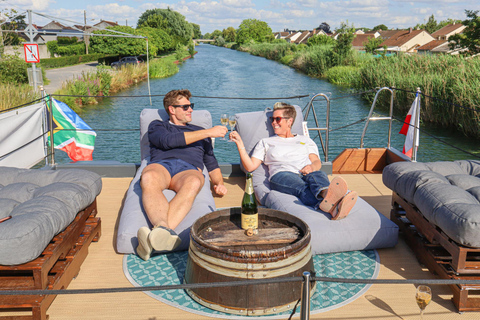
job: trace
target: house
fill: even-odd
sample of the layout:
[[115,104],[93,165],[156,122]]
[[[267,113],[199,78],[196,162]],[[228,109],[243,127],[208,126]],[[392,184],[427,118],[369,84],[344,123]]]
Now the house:
[[83,38],[83,34],[82,30],[78,30],[77,28],[73,28],[69,26],[66,26],[56,21],[52,21],[46,25],[42,27],[38,26],[37,29],[38,32],[42,37],[45,43],[49,41],[57,40],[57,37],[76,37],[79,39]]
[[274,34],[274,38],[277,39],[285,39],[289,34],[290,36],[290,32],[286,31],[282,31],[284,32],[275,32]]
[[410,53],[417,53],[416,49],[426,44],[434,39],[429,33],[424,30],[412,30],[411,28],[408,30],[404,30],[398,31],[389,38],[383,42],[381,44],[379,47],[386,47],[387,53],[399,52]]
[[354,38],[352,42],[352,48],[359,51],[364,51],[365,49],[364,44],[369,41],[370,38],[376,38],[374,34],[357,34]]
[[430,54],[437,54],[441,53],[445,54],[456,55],[460,53],[461,52],[469,50],[466,48],[459,48],[451,49],[449,45],[450,44],[448,40],[434,40],[418,48],[417,49],[417,53],[425,55]]
[[446,26],[431,34],[437,40],[448,40],[450,36],[460,33],[467,27],[460,23],[460,24],[453,23]]
[[291,43],[295,43],[295,40],[303,33],[301,32],[296,32],[292,33],[286,37],[285,38],[286,41]]
[[399,31],[400,30],[380,30],[376,31],[380,34],[380,36],[383,40],[387,40],[389,39]]
[[101,29],[105,29],[109,27],[119,26],[118,25],[118,23],[104,20],[102,20],[98,23],[93,25],[93,29],[96,30]]

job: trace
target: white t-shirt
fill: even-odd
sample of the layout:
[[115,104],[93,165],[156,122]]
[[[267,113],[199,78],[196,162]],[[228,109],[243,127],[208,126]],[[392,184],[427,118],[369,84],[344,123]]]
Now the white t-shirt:
[[288,138],[283,138],[276,135],[271,137],[265,138],[260,140],[254,149],[252,156],[263,161],[264,164],[268,166],[270,177],[271,177],[276,173],[283,171],[288,171],[298,173],[304,166],[311,164],[309,157],[310,154],[315,154],[319,156],[318,148],[314,141],[307,136],[299,135]]

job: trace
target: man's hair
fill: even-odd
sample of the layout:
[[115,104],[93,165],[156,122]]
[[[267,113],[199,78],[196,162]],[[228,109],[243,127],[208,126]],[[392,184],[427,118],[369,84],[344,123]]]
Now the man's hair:
[[283,114],[286,118],[287,117],[294,119],[292,120],[295,121],[296,115],[296,111],[295,107],[289,104],[281,102],[276,102],[274,105],[274,111],[277,110],[283,110]]
[[169,114],[170,115],[168,107],[176,104],[177,101],[183,97],[188,99],[189,100],[192,95],[188,89],[183,89],[179,90],[172,90],[165,95],[163,101],[164,107],[168,115]]

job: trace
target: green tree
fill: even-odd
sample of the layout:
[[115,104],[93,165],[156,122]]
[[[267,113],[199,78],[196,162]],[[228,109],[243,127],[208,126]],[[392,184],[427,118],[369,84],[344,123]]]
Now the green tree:
[[201,39],[202,38],[201,29],[200,31],[200,26],[198,24],[192,23],[191,23],[193,30],[193,38],[197,39]]
[[383,39],[379,37],[378,38],[372,37],[363,43],[363,44],[367,53],[375,54],[376,49],[380,46],[383,41]]
[[450,46],[451,50],[457,47],[468,48],[468,54],[474,55],[475,54],[480,53],[480,18],[478,15],[478,10],[475,11],[471,10],[465,10],[467,19],[462,22],[466,27],[462,33],[451,36],[449,39],[451,41]]
[[273,37],[271,28],[269,27],[267,23],[256,19],[244,19],[240,25],[236,35],[236,41],[238,44],[242,44],[252,40],[256,42],[264,42],[272,39]]
[[[145,39],[137,38],[109,37],[105,36],[92,36],[90,39],[90,47],[92,51],[96,53],[113,54],[123,55],[127,56],[145,54],[146,52],[146,44]],[[128,26],[115,26],[107,28],[107,30],[95,31],[92,33],[117,35],[119,34],[108,30],[113,30],[134,35],[139,35],[138,31]]]
[[234,42],[235,40],[236,34],[236,30],[232,27],[228,27],[228,28],[223,30],[222,32],[222,36],[225,40],[227,42]]
[[[19,13],[14,9],[9,10],[5,9],[0,11],[1,14],[7,18],[7,22],[1,25],[1,30],[21,30],[25,29],[27,25],[25,21],[25,14],[17,15]],[[15,46],[20,44],[24,41],[17,33],[9,32],[2,32],[2,38],[0,41],[0,46],[4,45],[5,47],[10,45]]]
[[210,33],[207,33],[203,35],[203,39],[211,39],[212,38]]
[[433,13],[429,18],[428,22],[425,24],[425,28],[424,29],[431,34],[438,30],[437,27],[437,21],[435,19]]
[[328,45],[335,45],[336,41],[331,37],[323,34],[319,34],[311,37],[307,40],[307,45],[309,46]]
[[[146,10],[140,17],[137,23],[137,27],[149,26],[151,27],[165,29],[172,37],[176,43],[180,43],[186,46],[192,38],[193,34],[193,26],[186,20],[184,16],[177,12],[170,9],[160,9],[155,9]],[[166,25],[162,25],[161,21],[163,21],[160,17],[162,18],[166,20]],[[159,17],[149,18],[150,16],[154,16],[158,14]],[[156,24],[154,25],[150,25],[153,19]]]
[[382,30],[384,31],[388,30],[388,27],[385,25],[383,24],[381,24],[376,26],[371,30],[374,31]]
[[352,47],[352,43],[355,36],[355,28],[353,24],[349,27],[348,22],[341,22],[340,28],[335,31],[339,33],[337,40],[334,50],[340,57],[342,59],[344,59],[351,54]]
[[145,26],[137,29],[138,34],[147,37],[149,42],[149,55],[152,57],[157,55],[161,53],[167,52],[175,49],[173,40],[168,33],[164,30]]
[[218,29],[214,30],[211,34],[210,39],[216,40],[218,37],[222,36],[222,32],[219,30]]

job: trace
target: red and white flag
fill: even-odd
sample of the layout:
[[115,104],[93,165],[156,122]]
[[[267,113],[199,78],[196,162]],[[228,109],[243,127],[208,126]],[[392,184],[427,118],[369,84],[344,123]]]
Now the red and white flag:
[[[399,133],[405,135],[406,135],[405,142],[402,153],[406,155],[411,158],[413,153],[414,147],[417,148],[419,144],[419,120],[420,116],[416,117],[416,112],[420,110],[420,95],[418,92],[414,101],[407,115],[403,125]],[[416,140],[414,144],[414,131],[417,130],[416,135]],[[415,123],[415,119],[417,119],[417,123]]]

